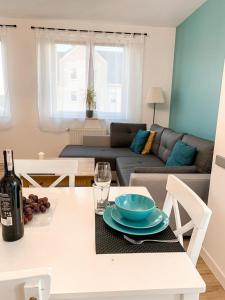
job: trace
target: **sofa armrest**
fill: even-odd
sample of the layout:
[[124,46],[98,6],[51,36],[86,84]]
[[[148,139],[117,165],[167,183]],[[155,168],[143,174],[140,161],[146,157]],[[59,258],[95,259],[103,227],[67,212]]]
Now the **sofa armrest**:
[[[168,174],[156,173],[147,174],[139,173],[132,173],[130,177],[130,181],[129,185],[134,186],[146,186],[149,191],[152,197],[157,201],[157,205],[162,209],[164,202],[166,194],[166,186]],[[197,193],[203,201],[207,204],[208,200],[208,196],[210,179],[210,174],[194,173],[196,174],[173,174],[186,183],[189,187]]]
[[[148,190],[152,197],[155,201],[157,206],[162,210],[164,203],[166,195],[166,186],[168,174],[159,174],[161,173],[156,174],[154,173],[150,174],[144,173],[146,174],[140,173],[132,173],[130,177],[130,181],[129,186],[145,186]],[[185,182],[207,205],[208,201],[208,196],[210,180],[210,174],[194,173],[196,174],[173,174]],[[180,213],[182,224],[186,224],[190,219],[186,211],[180,206]],[[175,225],[174,214],[173,211],[170,220],[170,225],[172,229],[176,229]],[[186,235],[190,235],[190,231]]]
[[171,174],[177,173],[175,174],[181,173],[185,173],[183,174],[190,173],[197,173],[197,167],[193,165],[191,166],[184,166],[166,167],[141,167],[135,168],[134,172],[137,173],[160,173]]
[[110,147],[110,136],[108,135],[105,135],[101,136],[84,136],[83,139],[83,145],[86,146],[93,146],[106,147]]

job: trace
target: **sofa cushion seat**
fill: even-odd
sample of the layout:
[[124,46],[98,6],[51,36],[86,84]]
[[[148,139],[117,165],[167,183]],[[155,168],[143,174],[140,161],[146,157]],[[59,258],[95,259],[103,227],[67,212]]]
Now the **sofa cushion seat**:
[[132,157],[118,157],[116,160],[116,164],[117,174],[119,181],[120,185],[124,186],[129,185],[130,174],[135,172],[136,167],[137,168],[144,167],[158,167],[165,166],[164,162],[160,160],[160,159],[153,155],[149,155],[145,156],[139,155],[140,156]]
[[133,152],[128,148],[120,148],[100,147],[72,145],[67,145],[62,151],[59,156],[60,157],[94,157],[96,162],[106,161],[110,162],[111,168],[112,170],[116,170],[116,158],[119,157],[129,156],[130,157],[140,157],[142,156]]

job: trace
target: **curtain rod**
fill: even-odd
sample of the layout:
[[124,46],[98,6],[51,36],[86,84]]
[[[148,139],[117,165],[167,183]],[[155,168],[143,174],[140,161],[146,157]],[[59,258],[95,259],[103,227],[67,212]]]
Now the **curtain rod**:
[[8,27],[12,27],[16,28],[18,26],[16,25],[9,25],[5,24],[7,25],[1,24],[0,23],[0,27],[4,27],[2,26]]
[[149,34],[145,33],[138,33],[122,32],[105,31],[90,30],[86,30],[72,29],[59,28],[47,27],[39,27],[31,26],[32,31],[34,29],[40,29],[45,30],[43,29],[52,30],[66,31],[83,32],[87,32],[102,33],[112,34],[114,33],[119,34],[123,34],[132,35],[130,34],[138,35],[142,35],[146,36]]

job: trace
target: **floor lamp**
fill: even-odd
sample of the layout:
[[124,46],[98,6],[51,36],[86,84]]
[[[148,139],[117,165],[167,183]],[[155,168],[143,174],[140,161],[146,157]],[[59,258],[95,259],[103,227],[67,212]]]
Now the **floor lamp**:
[[162,88],[158,87],[154,87],[150,88],[147,94],[147,103],[153,104],[154,105],[153,118],[153,125],[155,121],[155,107],[157,103],[164,103],[165,101],[165,99],[163,93]]

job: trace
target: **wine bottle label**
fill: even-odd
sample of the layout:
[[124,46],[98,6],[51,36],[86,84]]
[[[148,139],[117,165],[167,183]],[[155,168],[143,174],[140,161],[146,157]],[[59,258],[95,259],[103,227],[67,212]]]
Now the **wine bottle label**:
[[11,200],[8,194],[4,194],[0,193],[0,199],[1,217],[1,221],[2,225],[7,226],[11,226],[13,225],[12,218],[12,205]]
[[8,171],[12,171],[13,169],[12,153],[12,150],[8,149],[6,149],[6,155],[7,165]]

